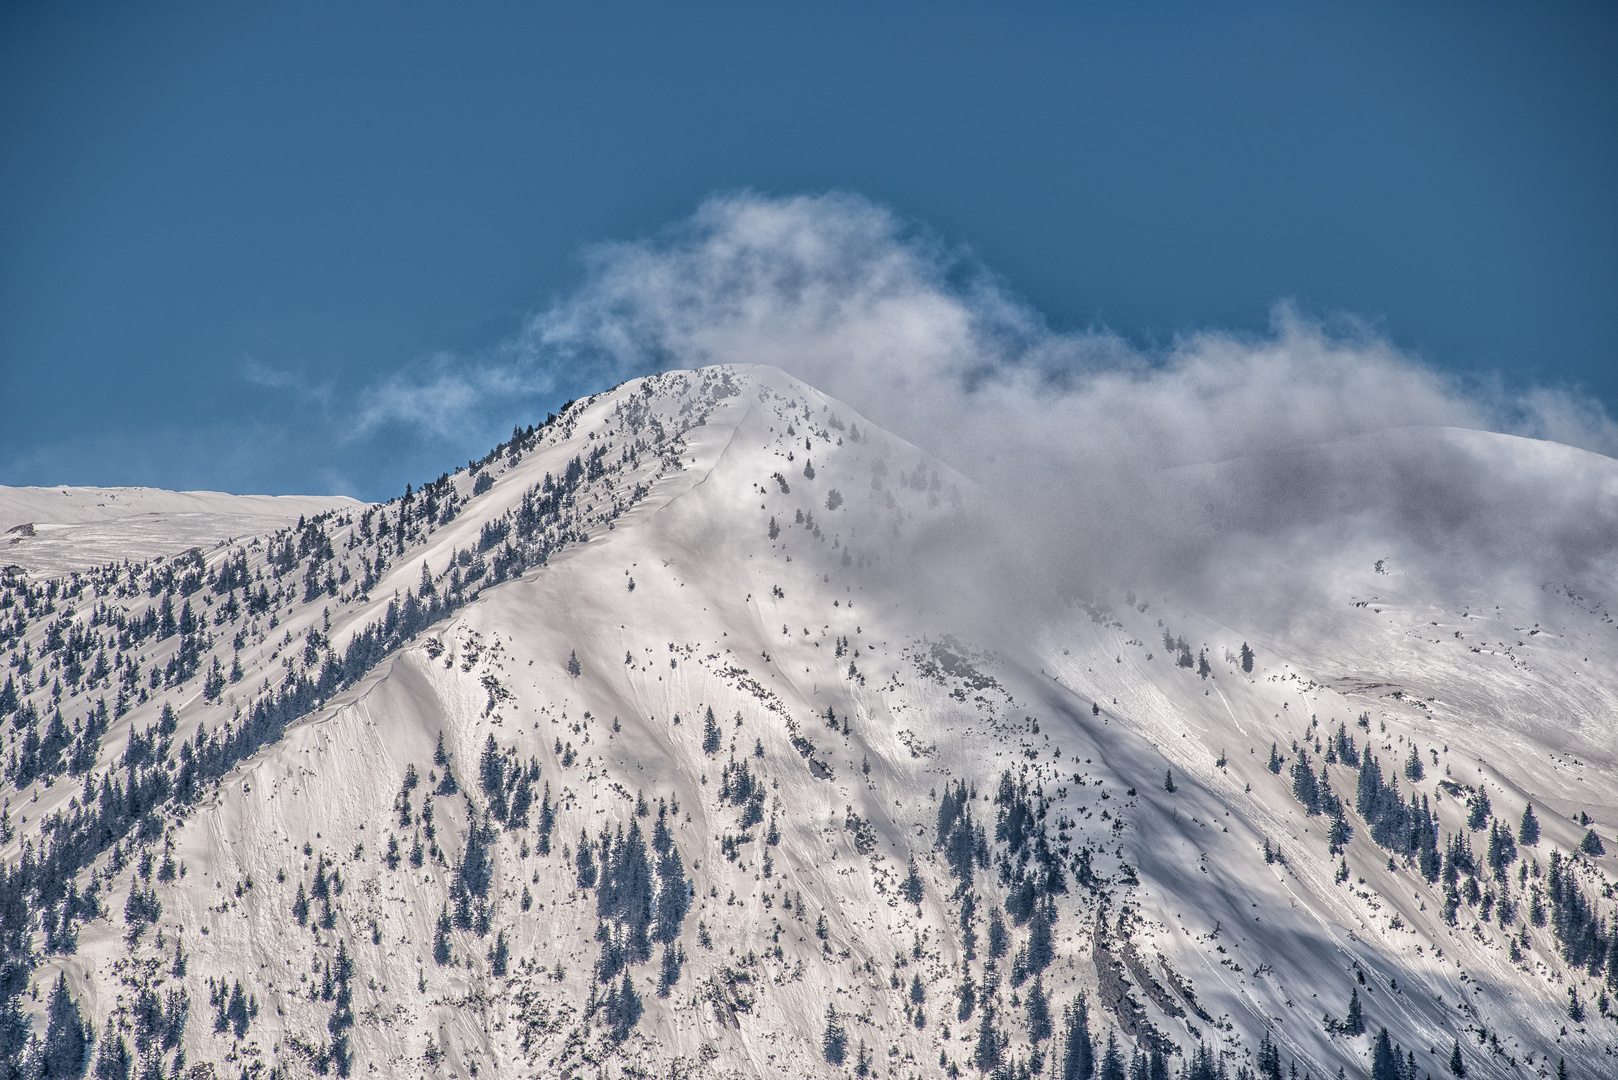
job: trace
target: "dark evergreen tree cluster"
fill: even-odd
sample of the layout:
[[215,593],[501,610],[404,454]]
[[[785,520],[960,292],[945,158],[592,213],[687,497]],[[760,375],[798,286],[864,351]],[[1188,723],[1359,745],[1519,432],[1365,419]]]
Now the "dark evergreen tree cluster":
[[1340,722],[1338,732],[1327,735],[1325,751],[1325,763],[1330,764],[1341,764],[1358,769],[1361,763],[1354,737],[1346,731],[1346,724]]
[[[233,987],[222,979],[209,978],[210,1005],[215,1010],[213,1031],[220,1034],[230,1033],[238,1041],[246,1036],[258,1011],[257,1000],[246,994],[239,979],[235,980]],[[329,1000],[332,996],[330,967],[327,965],[323,996]]]
[[649,847],[637,821],[632,820],[627,835],[620,824],[615,833],[604,830],[596,841],[582,832],[575,860],[581,888],[595,888],[601,954],[595,969],[598,982],[612,987],[621,974],[624,981],[599,1004],[608,1010],[608,1024],[621,1036],[640,1016],[641,1003],[634,991],[628,968],[650,959],[654,942],[664,944],[659,980],[660,994],[677,982],[684,955],[676,942],[691,905],[691,886],[668,826],[667,805],[661,802]]
[[1407,1052],[1390,1038],[1386,1027],[1380,1029],[1372,1047],[1370,1080],[1423,1080],[1424,1073],[1418,1068],[1414,1051]]
[[1469,808],[1467,827],[1474,831],[1480,831],[1486,827],[1491,820],[1491,805],[1488,794],[1480,787],[1472,796],[1468,804]]
[[1189,644],[1182,638],[1176,638],[1170,631],[1165,630],[1162,638],[1163,648],[1166,653],[1175,656],[1176,666],[1185,669],[1192,669],[1196,667],[1197,663],[1192,654]]
[[1013,900],[1008,900],[1007,909],[1020,924],[1032,913],[1034,898],[1065,894],[1068,889],[1061,859],[1066,852],[1053,847],[1048,836],[1046,821],[1051,802],[1040,788],[1030,789],[1026,779],[1015,780],[1008,770],[1001,775],[994,801],[997,809],[995,840],[997,846],[1004,844],[997,864],[1001,884],[1013,887]]
[[1546,882],[1546,896],[1550,904],[1549,924],[1559,945],[1562,958],[1572,967],[1585,969],[1593,978],[1605,969],[1609,985],[1618,990],[1618,919],[1614,923],[1610,936],[1605,922],[1579,884],[1571,861],[1563,859],[1559,852],[1553,850],[1550,856]]
[[971,808],[976,792],[975,788],[969,792],[963,780],[957,780],[953,785],[946,783],[938,808],[936,844],[943,851],[946,862],[952,873],[961,883],[963,890],[969,889],[975,868],[987,869],[990,860],[985,830],[974,821]]
[[526,766],[518,762],[515,748],[502,752],[491,733],[487,739],[479,761],[480,787],[486,798],[490,816],[510,830],[528,826],[533,803],[535,783],[540,779],[541,771],[537,759],[531,758]]
[[[1352,835],[1352,829],[1346,820],[1342,801],[1332,789],[1327,767],[1323,762],[1318,776],[1313,772],[1307,748],[1299,747],[1290,770],[1293,783],[1293,793],[1310,816],[1324,815],[1330,819],[1328,831],[1328,847],[1331,854],[1337,854],[1348,842]],[[1272,768],[1281,762],[1276,748],[1272,745]]]
[[919,875],[913,857],[909,862],[905,879],[901,883],[899,892],[909,903],[919,905],[924,895],[924,885]]
[[47,1025],[43,1041],[34,1054],[28,1055],[35,1058],[34,1076],[45,1078],[78,1078],[84,1075],[89,1057],[89,1050],[94,1033],[91,1026],[84,1018],[68,987],[65,974],[59,974],[50,995],[47,1007]]
[[745,759],[739,762],[733,756],[722,769],[720,792],[720,801],[743,808],[740,827],[746,829],[763,821],[765,793],[764,783],[752,774]]
[[1517,849],[1509,827],[1501,823],[1491,820],[1489,827],[1489,836],[1486,851],[1486,864],[1493,872],[1496,879],[1500,881],[1506,880],[1506,868],[1517,858]]
[[453,922],[457,929],[474,930],[480,937],[490,932],[492,915],[488,894],[493,875],[493,861],[490,848],[498,834],[486,811],[482,816],[472,816],[465,848],[453,868],[450,890],[450,901],[453,906]]
[[1014,780],[1009,770],[1002,774],[996,795],[997,817],[995,837],[999,857],[996,861],[999,883],[1010,890],[1005,907],[1015,926],[1028,926],[1028,941],[1013,957],[1011,976],[1013,986],[1043,971],[1054,959],[1054,926],[1058,916],[1054,898],[1069,891],[1062,862],[1066,851],[1052,848],[1045,827],[1050,802],[1039,788],[1031,789],[1025,780]]
[[[351,984],[354,976],[354,964],[343,939],[338,938],[336,959],[327,966],[322,988],[322,998],[333,1001],[334,1008],[327,1025],[330,1038],[327,1053],[328,1060],[338,1077],[350,1076],[353,1055],[349,1048],[349,1030],[356,1024],[352,1006]],[[251,1004],[252,1013],[257,1013],[256,1001]]]
[[1093,1042],[1088,1023],[1088,1011],[1086,997],[1081,992],[1064,1011],[1061,1051],[1057,1061],[1057,1077],[1061,1080],[1091,1080],[1095,1069],[1095,1058]]
[[1380,763],[1367,752],[1363,757],[1357,779],[1355,811],[1369,824],[1373,840],[1386,850],[1413,858],[1424,877],[1431,882],[1438,879],[1442,860],[1438,853],[1437,821],[1424,794],[1419,798],[1413,793],[1407,803],[1400,795],[1397,778],[1384,784]]
[[612,983],[607,994],[600,1004],[604,1021],[615,1040],[622,1041],[639,1020],[643,1012],[643,1005],[629,972],[625,969],[620,980]]

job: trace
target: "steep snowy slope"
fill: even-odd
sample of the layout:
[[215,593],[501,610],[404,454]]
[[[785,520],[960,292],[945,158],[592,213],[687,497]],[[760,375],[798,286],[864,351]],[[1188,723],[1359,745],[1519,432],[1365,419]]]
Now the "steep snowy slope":
[[[929,577],[938,538],[970,523],[972,485],[844,406],[770,368],[719,368],[632,381],[522,433],[478,465],[381,507],[339,509],[241,546],[51,584],[8,576],[0,604],[16,697],[7,731],[5,942],[34,1032],[45,1040],[58,973],[95,1033],[92,1058],[223,1074],[547,1075],[1082,1075],[1087,1044],[1097,1069],[1109,1036],[1179,1069],[1366,1075],[1382,1027],[1420,1075],[1445,1073],[1456,1046],[1471,1076],[1604,1075],[1618,1032],[1601,988],[1618,978],[1613,916],[1614,844],[1614,625],[1601,601],[1553,581],[1529,593],[1415,575],[1357,536],[1308,587],[1240,617],[1130,590],[1072,599],[1022,621],[971,619]],[[1542,826],[1536,844],[1514,842],[1529,799]]]
[[63,487],[43,488],[0,488],[0,564],[14,565],[41,576],[71,573],[125,559],[141,560],[175,554],[195,545],[209,549],[230,538],[247,537],[285,527],[302,516],[355,508],[362,505],[350,498],[306,496],[243,496],[214,492],[176,492],[147,488]]

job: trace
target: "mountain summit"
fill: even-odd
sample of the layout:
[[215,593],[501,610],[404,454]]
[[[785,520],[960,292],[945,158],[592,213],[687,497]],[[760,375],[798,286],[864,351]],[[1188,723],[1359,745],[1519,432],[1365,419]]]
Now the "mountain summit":
[[[189,505],[174,533],[98,531],[83,563],[67,552],[0,577],[5,792],[0,1056],[11,1076],[754,1076],[1335,1077],[1605,1075],[1618,1045],[1618,917],[1614,914],[1618,635],[1606,600],[1569,581],[1543,580],[1528,594],[1367,555],[1364,535],[1317,555],[1310,587],[1239,614],[1137,581],[984,615],[1000,570],[942,554],[950,537],[978,535],[984,493],[948,466],[775,368],[732,366],[641,378],[571,405],[475,461],[384,504]],[[1453,446],[1608,492],[1618,489],[1618,462],[1505,436],[1427,430],[1395,436]],[[248,536],[249,512],[280,517]]]

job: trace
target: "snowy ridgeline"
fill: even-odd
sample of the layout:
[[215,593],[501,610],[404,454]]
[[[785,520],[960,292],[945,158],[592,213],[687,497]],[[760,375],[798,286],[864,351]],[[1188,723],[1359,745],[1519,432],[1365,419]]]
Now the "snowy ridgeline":
[[302,516],[363,509],[363,504],[345,497],[244,496],[210,492],[175,492],[146,488],[54,488],[0,488],[0,566],[18,567],[37,578],[49,578],[128,559],[138,562],[175,554],[196,545],[208,550],[227,537],[248,537],[287,526]]
[[0,585],[5,792],[0,1057],[26,1074],[565,1076],[1271,1075],[1492,1076],[1602,1075],[1618,1042],[1618,920],[1614,916],[1614,630],[1601,602],[1548,586],[1529,615],[1345,556],[1330,615],[1241,628],[1123,588],[1003,640],[975,640],[902,584],[912,542],[936,536],[973,507],[970,483],[841,405],[769,368],[725,368],[639,379],[567,408],[476,462],[386,504],[313,507],[294,525],[257,533],[193,523],[166,554],[51,578],[9,570]]

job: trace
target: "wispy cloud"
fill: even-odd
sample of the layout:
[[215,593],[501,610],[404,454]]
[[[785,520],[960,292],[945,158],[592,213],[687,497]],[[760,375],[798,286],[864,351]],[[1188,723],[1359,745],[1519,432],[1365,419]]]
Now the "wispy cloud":
[[445,354],[395,376],[378,386],[366,389],[360,398],[355,434],[368,434],[388,424],[405,424],[436,438],[449,437],[485,424],[491,402],[548,390],[548,383],[515,365],[473,363]]
[[1137,349],[1106,329],[1059,333],[967,254],[867,200],[843,194],[770,199],[745,193],[710,199],[692,218],[642,242],[604,244],[589,252],[587,280],[576,293],[534,318],[508,346],[513,372],[564,362],[598,373],[602,383],[655,368],[748,362],[778,365],[979,478],[1021,564],[1047,579],[1084,587],[1099,578],[1172,579],[1185,583],[1244,580],[1255,565],[1275,575],[1306,572],[1304,553],[1374,537],[1452,569],[1478,559],[1532,561],[1527,573],[1574,572],[1612,551],[1588,516],[1610,462],[1586,472],[1529,453],[1503,472],[1494,445],[1445,432],[1502,431],[1608,453],[1618,447],[1618,430],[1597,404],[1564,392],[1509,393],[1445,376],[1405,354],[1363,322],[1340,316],[1327,325],[1282,302],[1264,335],[1196,332],[1155,351]]
[[[1501,445],[1465,433],[1509,433],[1609,454],[1618,448],[1618,429],[1598,404],[1566,391],[1507,392],[1496,383],[1447,377],[1399,350],[1365,322],[1336,315],[1327,323],[1282,302],[1262,334],[1192,333],[1152,350],[1137,348],[1104,327],[1060,333],[967,252],[861,197],[845,194],[773,198],[741,193],[710,199],[690,218],[644,240],[601,244],[587,252],[580,288],[529,319],[511,338],[475,357],[431,356],[362,393],[345,429],[357,439],[399,424],[430,440],[461,441],[493,432],[492,418],[551,396],[589,392],[653,370],[731,363],[773,364],[838,398],[980,481],[984,512],[970,543],[938,544],[929,557],[959,560],[963,579],[984,578],[986,559],[1000,561],[996,589],[1018,588],[1028,604],[1129,580],[1185,590],[1251,590],[1255,582],[1318,577],[1313,560],[1363,544],[1423,561],[1438,573],[1578,574],[1611,557],[1618,502],[1609,459],[1538,452],[1501,456]],[[266,385],[281,385],[279,372],[259,372]]]
[[302,376],[294,372],[271,367],[249,356],[244,358],[241,363],[242,377],[251,384],[270,389],[299,389],[305,387],[305,381]]

